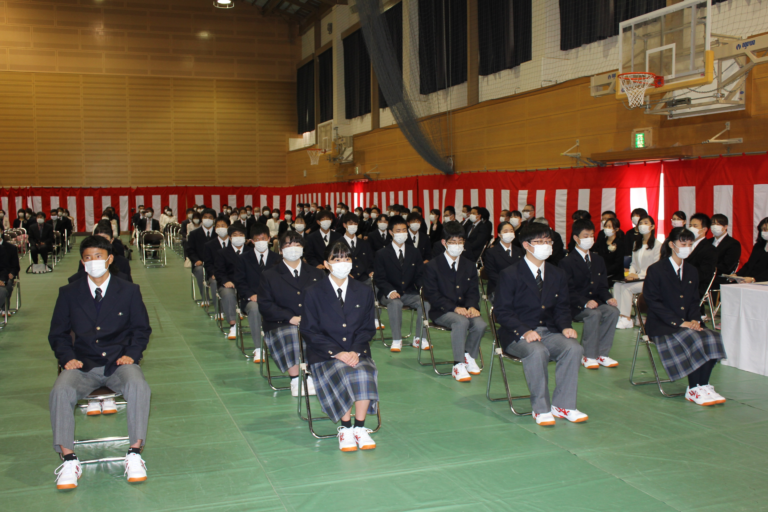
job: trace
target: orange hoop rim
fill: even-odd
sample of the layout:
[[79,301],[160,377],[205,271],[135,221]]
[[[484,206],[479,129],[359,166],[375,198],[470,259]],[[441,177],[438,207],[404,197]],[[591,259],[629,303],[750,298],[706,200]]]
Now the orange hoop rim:
[[627,72],[617,75],[617,79],[626,79],[632,81],[651,80],[655,80],[657,76],[656,74],[648,72]]
[[316,152],[322,154],[326,153],[327,151],[323,149],[317,148],[310,148],[305,151],[310,152]]

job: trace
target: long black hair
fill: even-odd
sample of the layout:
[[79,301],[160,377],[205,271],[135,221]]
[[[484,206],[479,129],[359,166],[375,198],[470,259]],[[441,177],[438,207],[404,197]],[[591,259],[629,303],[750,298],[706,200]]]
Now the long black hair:
[[669,246],[669,242],[675,242],[679,241],[684,242],[691,242],[695,241],[695,236],[693,232],[684,227],[673,228],[669,234],[662,247],[660,253],[660,260],[667,259],[672,256],[672,250]]
[[761,220],[757,227],[757,240],[755,246],[753,250],[765,250],[765,247],[768,242],[761,237],[761,232],[766,225],[768,225],[768,217]]
[[[650,250],[654,248],[656,237],[656,223],[654,219],[645,213],[638,221],[636,228],[639,233],[639,227],[641,222],[646,219],[649,219],[653,227],[649,235],[649,238],[647,242],[648,249]],[[643,241],[644,235],[636,238],[633,249],[633,252],[637,251],[641,249],[643,245]]]

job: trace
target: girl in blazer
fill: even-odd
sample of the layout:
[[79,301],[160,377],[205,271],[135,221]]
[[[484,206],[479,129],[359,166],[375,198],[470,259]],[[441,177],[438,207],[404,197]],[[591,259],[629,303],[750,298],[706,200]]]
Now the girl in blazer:
[[[371,356],[370,342],[375,333],[374,297],[371,288],[349,277],[352,266],[352,253],[348,245],[340,240],[331,244],[326,252],[324,266],[331,274],[307,290],[300,329],[307,345],[307,356],[319,401],[324,412],[335,422],[342,421],[338,431],[340,451],[351,451],[372,449],[376,446],[364,425],[366,414],[376,414],[378,400],[377,381],[377,368]],[[351,418],[353,404],[355,411],[354,427]]]
[[648,317],[646,323],[646,332],[656,344],[661,361],[672,381],[688,376],[689,384],[685,395],[686,399],[700,405],[707,406],[726,402],[725,398],[718,394],[709,382],[710,375],[718,360],[726,357],[720,334],[700,326],[699,291],[699,282],[697,269],[684,261],[691,253],[695,235],[685,228],[673,228],[662,248],[660,261],[648,267],[643,294],[648,307]]
[[429,216],[430,222],[429,227],[429,231],[430,245],[433,245],[438,242],[442,241],[442,224],[440,220],[440,209],[432,209]]
[[756,242],[751,253],[748,261],[735,275],[743,277],[748,284],[757,281],[768,281],[768,217],[761,220],[757,228],[758,233]]
[[595,252],[601,256],[605,262],[608,274],[609,286],[613,285],[614,281],[620,281],[624,279],[624,253],[625,249],[624,234],[621,229],[621,225],[619,220],[612,217],[604,221],[602,232],[597,236],[595,244]]
[[637,228],[640,237],[635,239],[629,273],[626,277],[626,282],[615,282],[614,287],[614,296],[617,300],[619,310],[621,315],[617,324],[617,329],[630,329],[634,326],[630,318],[633,294],[643,292],[643,281],[649,266],[659,261],[661,247],[656,239],[655,222],[650,216],[646,215],[638,221]]
[[494,298],[494,294],[500,273],[505,269],[519,262],[524,256],[524,252],[522,248],[513,244],[515,237],[515,232],[514,228],[510,222],[504,221],[498,225],[498,242],[485,252],[483,259],[488,282],[487,294],[493,303]]

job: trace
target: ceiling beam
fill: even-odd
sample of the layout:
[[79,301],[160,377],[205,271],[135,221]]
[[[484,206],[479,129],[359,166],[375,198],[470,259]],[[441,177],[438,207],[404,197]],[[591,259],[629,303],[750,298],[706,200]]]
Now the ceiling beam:
[[314,27],[315,21],[320,20],[332,9],[332,5],[324,5],[316,11],[311,15],[307,17],[304,21],[300,23],[299,34],[302,35],[307,32],[310,28]]
[[283,0],[268,0],[267,4],[263,7],[262,11],[265,16],[270,14]]

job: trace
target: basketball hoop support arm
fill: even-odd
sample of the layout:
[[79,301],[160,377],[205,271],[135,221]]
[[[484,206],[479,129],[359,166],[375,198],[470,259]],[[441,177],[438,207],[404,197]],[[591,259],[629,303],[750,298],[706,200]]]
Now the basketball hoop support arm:
[[738,144],[743,143],[743,138],[718,139],[718,137],[727,131],[730,131],[730,122],[725,122],[725,128],[717,134],[709,139],[702,142],[702,144],[715,143],[720,143],[729,145],[732,144]]
[[565,156],[573,159],[577,162],[587,167],[595,167],[600,165],[596,162],[588,158],[586,159],[582,159],[582,153],[580,152],[572,153],[571,151],[579,147],[581,142],[577,139],[575,144],[570,148],[561,154],[561,156]]

